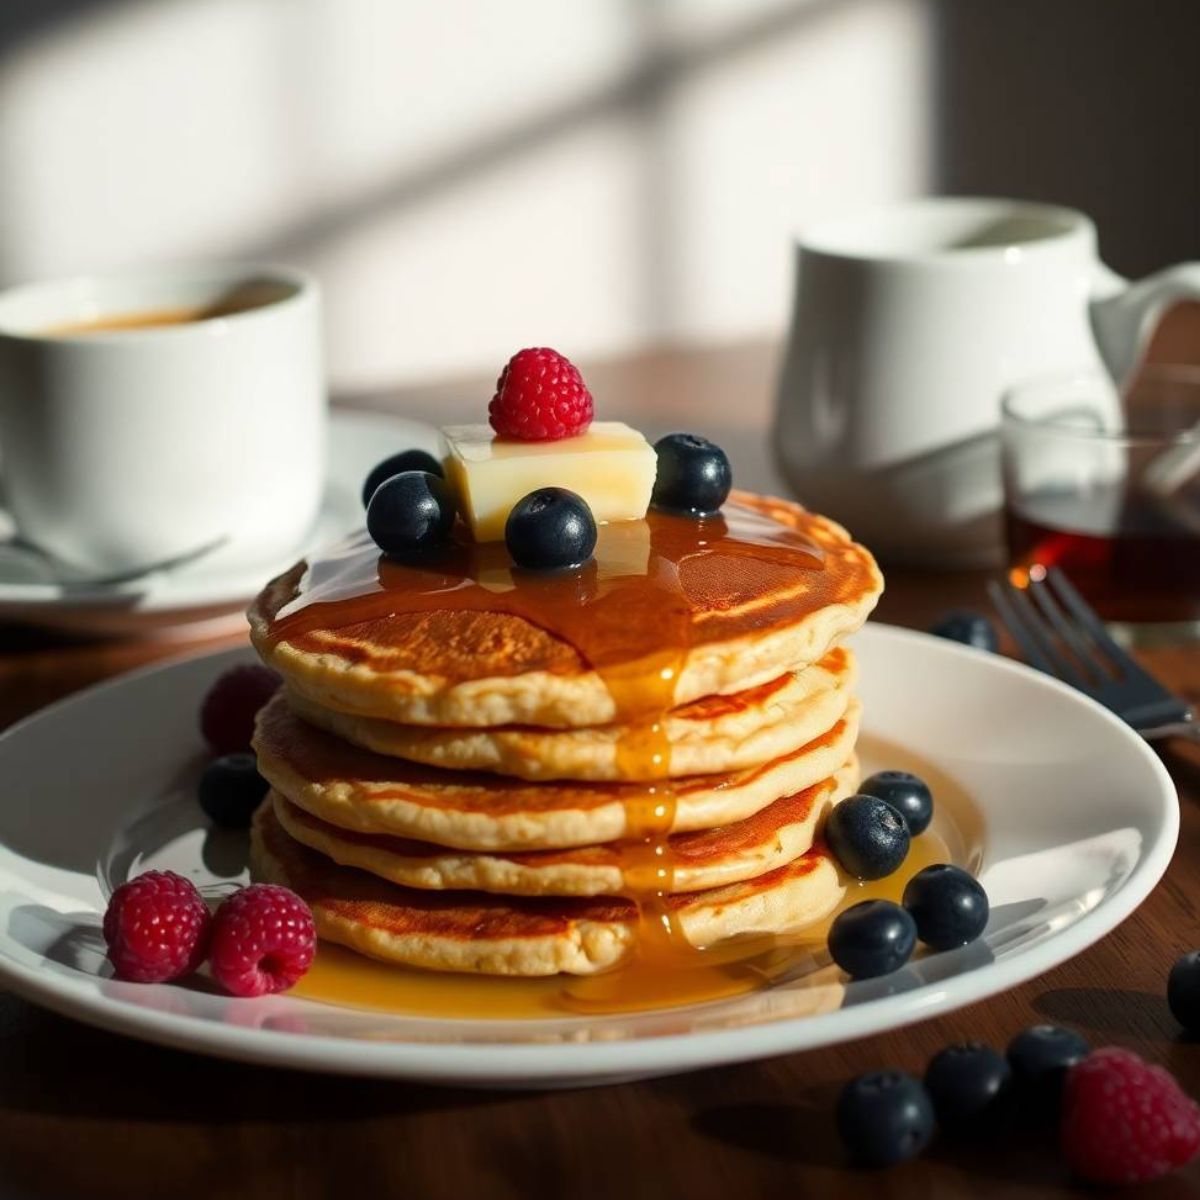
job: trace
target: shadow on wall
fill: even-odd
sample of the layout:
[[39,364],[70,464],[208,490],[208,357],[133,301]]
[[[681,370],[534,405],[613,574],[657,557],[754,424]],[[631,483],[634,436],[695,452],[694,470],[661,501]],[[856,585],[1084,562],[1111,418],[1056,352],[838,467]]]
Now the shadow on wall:
[[22,43],[73,19],[105,6],[111,0],[5,0],[0,6],[0,61],[9,50]]
[[1200,5],[1193,0],[1159,0],[1155,5],[1099,4],[1092,0],[1005,0],[993,3],[932,0],[936,15],[935,177],[939,191],[1006,195],[1059,202],[1086,210],[1097,220],[1105,259],[1124,274],[1137,276],[1182,258],[1200,258],[1200,158],[1194,151],[1195,114],[1200,111],[1200,74],[1193,68],[1193,49],[1200,38]]

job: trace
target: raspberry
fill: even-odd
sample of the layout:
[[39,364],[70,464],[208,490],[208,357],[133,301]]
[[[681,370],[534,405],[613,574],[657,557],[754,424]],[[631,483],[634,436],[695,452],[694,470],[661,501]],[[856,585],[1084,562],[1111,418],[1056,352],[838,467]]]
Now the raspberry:
[[1161,1067],[1149,1065],[1128,1050],[1112,1047],[1097,1050],[1071,1068],[1067,1078],[1060,1136],[1062,1149],[1072,1169],[1083,1179],[1098,1184],[1130,1184],[1151,1181],[1189,1162],[1200,1149],[1200,1109],[1181,1089],[1173,1077]]
[[257,664],[241,664],[223,672],[210,688],[202,703],[200,719],[201,732],[216,755],[249,751],[257,712],[271,697],[281,683],[280,676],[267,667]]
[[309,970],[315,952],[316,932],[311,911],[301,898],[285,887],[268,884],[255,884],[240,890],[222,903],[213,920],[210,962],[213,977],[235,996],[255,996],[287,990]]
[[172,872],[150,871],[124,883],[114,891],[105,913],[103,928],[109,958],[119,979],[139,982],[161,982],[177,978],[195,970],[203,960],[207,948],[211,919],[209,911],[196,887],[188,880]]
[[528,348],[520,351],[511,358],[497,380],[496,392],[489,405],[489,418],[492,428],[502,436],[529,441],[555,440],[584,433],[594,417],[592,398],[577,368],[562,355],[549,348]]

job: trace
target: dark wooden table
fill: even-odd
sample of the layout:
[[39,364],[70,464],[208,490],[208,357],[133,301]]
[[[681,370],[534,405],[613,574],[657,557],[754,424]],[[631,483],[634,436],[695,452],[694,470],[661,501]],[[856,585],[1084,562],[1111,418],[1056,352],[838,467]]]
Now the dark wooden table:
[[[1137,913],[1095,947],[1039,979],[979,1005],[898,1032],[830,1049],[648,1082],[563,1093],[493,1094],[255,1068],[169,1051],[87,1028],[0,992],[0,1197],[430,1197],[891,1196],[1052,1196],[1068,1185],[1044,1137],[1031,1132],[974,1145],[938,1144],[917,1162],[883,1174],[850,1171],[842,1163],[829,1114],[840,1084],[856,1073],[885,1065],[920,1072],[929,1056],[952,1039],[974,1038],[1002,1047],[1015,1032],[1039,1020],[1071,1024],[1096,1044],[1120,1043],[1173,1070],[1192,1093],[1200,1096],[1200,1046],[1183,1038],[1164,1004],[1165,975],[1177,954],[1200,943],[1200,754],[1181,746],[1164,752],[1182,797],[1180,848],[1164,881]],[[587,376],[607,415],[625,415],[647,429],[698,428],[728,442],[740,477],[753,486],[772,485],[764,442],[774,367],[768,347],[664,352],[591,367]],[[93,681],[198,644],[87,643],[0,626],[0,725]],[[920,628],[957,603],[983,607],[983,576],[890,571],[879,619]],[[482,380],[353,400],[445,421],[481,407],[488,394]],[[1200,701],[1200,650],[1160,649],[1145,659],[1167,684]],[[1163,1199],[1200,1193],[1200,1167],[1195,1166],[1152,1190]]]

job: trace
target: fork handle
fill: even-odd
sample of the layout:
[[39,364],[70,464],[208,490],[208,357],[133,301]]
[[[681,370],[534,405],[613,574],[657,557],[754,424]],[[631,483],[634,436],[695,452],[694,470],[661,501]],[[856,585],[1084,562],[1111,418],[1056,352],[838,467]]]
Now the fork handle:
[[1185,738],[1200,743],[1200,721],[1194,719],[1176,722],[1139,730],[1142,737],[1148,741],[1154,741],[1178,738]]

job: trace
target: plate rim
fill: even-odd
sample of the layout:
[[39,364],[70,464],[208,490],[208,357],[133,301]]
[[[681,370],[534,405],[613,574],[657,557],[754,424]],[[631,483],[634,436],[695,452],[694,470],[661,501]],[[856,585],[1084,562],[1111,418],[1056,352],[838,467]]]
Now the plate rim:
[[[1156,836],[1122,885],[1072,924],[1018,954],[887,997],[817,1015],[789,1017],[733,1028],[626,1038],[616,1042],[418,1042],[398,1040],[360,1041],[353,1038],[219,1023],[197,1016],[137,1007],[96,990],[93,977],[74,978],[19,963],[2,952],[8,933],[0,931],[0,985],[61,1015],[112,1031],[168,1046],[261,1065],[298,1068],[336,1074],[411,1079],[429,1083],[536,1086],[612,1080],[677,1072],[793,1053],[889,1031],[984,1000],[1019,985],[1076,956],[1126,920],[1151,893],[1169,866],[1177,843],[1180,814],[1176,786],[1154,750],[1120,719],[1088,696],[1022,663],[899,626],[869,621],[866,636],[917,642],[937,653],[988,660],[990,668],[1017,674],[1024,682],[1059,693],[1090,709],[1140,758],[1155,782],[1154,810],[1161,819]],[[175,656],[91,685],[22,718],[0,734],[0,742],[19,736],[27,726],[144,678],[207,659],[245,657],[249,648],[236,646]],[[251,1005],[255,1000],[229,1000],[232,1004]]]

